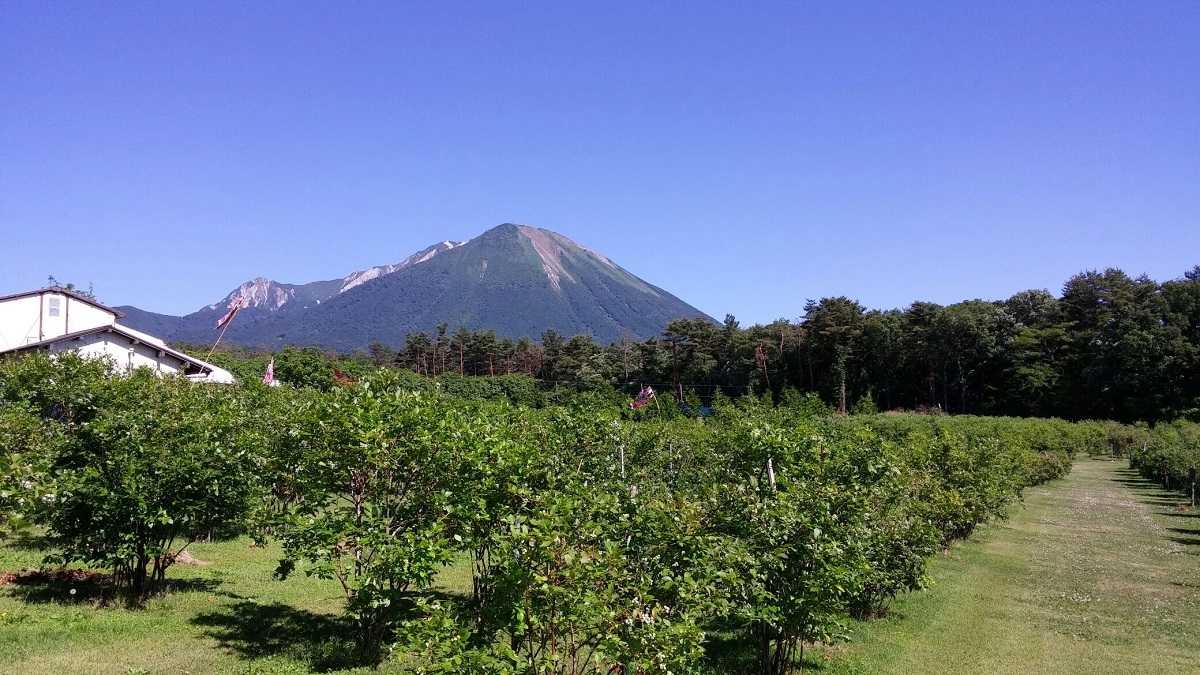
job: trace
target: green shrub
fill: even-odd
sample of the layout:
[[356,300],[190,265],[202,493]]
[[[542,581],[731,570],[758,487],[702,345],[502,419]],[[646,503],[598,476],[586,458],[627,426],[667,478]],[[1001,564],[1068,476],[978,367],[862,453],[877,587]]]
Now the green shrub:
[[[1191,474],[1200,468],[1200,424],[1183,420],[1170,423],[1159,423],[1128,443],[1124,438],[1118,440],[1127,450],[1131,468],[1138,470],[1142,475],[1158,482],[1165,488],[1179,490],[1191,496]],[[1141,448],[1136,445],[1136,438],[1142,439]]]
[[321,399],[314,413],[317,423],[299,431],[307,437],[294,459],[294,472],[285,480],[286,491],[296,497],[278,522],[285,554],[278,575],[285,579],[300,562],[308,563],[307,574],[336,580],[343,590],[350,614],[354,617],[359,651],[365,661],[373,662],[382,657],[382,648],[401,616],[410,590],[428,589],[437,571],[450,561],[453,544],[448,530],[450,507],[462,453],[473,441],[471,416],[447,400],[398,388],[395,374],[382,371],[356,385],[334,390]]
[[63,564],[75,561],[112,569],[116,584],[129,590],[133,599],[140,602],[163,585],[166,571],[182,548],[198,538],[228,536],[240,532],[252,502],[250,473],[255,460],[241,440],[247,413],[233,390],[219,387],[196,386],[183,379],[160,380],[148,373],[108,381],[109,399],[92,420],[75,430],[71,442],[62,444],[51,460],[53,479],[53,508],[45,509],[42,521],[60,552],[51,559]]
[[51,462],[61,446],[67,439],[62,424],[39,417],[28,404],[0,402],[0,537],[26,527],[47,509],[52,508],[54,499],[51,470]]

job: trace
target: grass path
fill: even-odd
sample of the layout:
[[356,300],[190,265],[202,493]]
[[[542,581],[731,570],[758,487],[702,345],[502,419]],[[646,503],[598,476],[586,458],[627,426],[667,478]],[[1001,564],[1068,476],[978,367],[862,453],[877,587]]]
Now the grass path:
[[834,673],[1200,673],[1200,513],[1183,507],[1177,494],[1166,492],[1128,470],[1123,462],[1084,460],[1077,462],[1069,478],[1026,491],[1025,505],[1015,507],[1009,521],[988,527],[932,564],[933,588],[901,599],[888,619],[856,625],[852,643],[827,651],[823,669]]

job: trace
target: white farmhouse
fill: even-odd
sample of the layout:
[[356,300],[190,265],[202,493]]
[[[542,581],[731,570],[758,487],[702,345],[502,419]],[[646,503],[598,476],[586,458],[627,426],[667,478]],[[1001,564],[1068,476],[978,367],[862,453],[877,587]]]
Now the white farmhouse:
[[0,297],[0,355],[39,350],[54,353],[73,351],[89,357],[109,357],[118,368],[128,371],[143,367],[162,374],[182,374],[194,381],[222,383],[233,383],[233,375],[228,371],[169,347],[160,339],[119,324],[120,313],[83,294],[61,287],[50,287]]

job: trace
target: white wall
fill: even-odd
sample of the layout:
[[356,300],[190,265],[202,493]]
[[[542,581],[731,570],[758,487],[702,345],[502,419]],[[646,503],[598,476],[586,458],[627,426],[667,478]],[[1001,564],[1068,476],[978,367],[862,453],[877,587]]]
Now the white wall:
[[[0,351],[18,347],[67,334],[114,323],[117,315],[65,294],[48,291],[41,294],[0,301]],[[58,316],[51,316],[52,306],[51,298],[58,299]]]
[[64,295],[64,308],[69,303],[68,311],[64,312],[63,318],[64,322],[62,334],[67,334],[102,326],[115,324],[116,314],[71,297]]
[[87,358],[109,358],[121,372],[127,372],[137,368],[145,367],[164,375],[173,375],[180,372],[182,364],[174,357],[167,355],[160,359],[158,355],[158,350],[149,345],[141,344],[131,346],[126,338],[117,334],[109,333],[98,333],[73,340],[50,345],[51,354],[74,351]]
[[35,295],[0,302],[0,351],[18,347],[38,341],[39,329],[39,297]]
[[[49,349],[51,353],[61,353],[74,351],[87,358],[108,358],[120,372],[129,372],[138,368],[147,368],[163,376],[180,374],[186,370],[186,364],[176,357],[164,351],[160,357],[160,350],[154,344],[140,343],[133,346],[128,338],[117,333],[98,333],[50,345]],[[210,373],[203,375],[188,375],[189,379],[200,382],[231,384],[235,381],[230,372],[214,366]]]

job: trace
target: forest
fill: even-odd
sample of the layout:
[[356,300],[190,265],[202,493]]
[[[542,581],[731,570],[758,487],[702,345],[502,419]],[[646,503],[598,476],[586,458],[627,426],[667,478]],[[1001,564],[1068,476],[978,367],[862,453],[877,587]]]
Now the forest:
[[[1058,297],[1044,290],[1026,290],[1002,301],[970,300],[946,306],[916,301],[904,310],[869,310],[846,296],[807,301],[802,318],[742,328],[732,315],[720,325],[701,320],[673,321],[660,337],[601,345],[587,336],[565,336],[549,331],[535,339],[498,338],[495,333],[440,325],[432,333],[411,333],[403,345],[372,344],[368,351],[339,357],[340,368],[350,374],[369,366],[397,366],[428,376],[522,374],[537,380],[540,387],[616,387],[628,394],[647,384],[681,399],[690,392],[706,403],[717,390],[730,397],[771,392],[777,401],[790,393],[815,393],[836,409],[937,410],[949,413],[1148,421],[1200,415],[1200,265],[1178,279],[1160,283],[1113,269],[1085,272],[1068,279]],[[327,366],[307,363],[294,348],[285,355],[281,379],[302,384],[311,376],[329,378]],[[260,377],[267,355],[235,351],[217,354],[214,359],[245,377]]]

